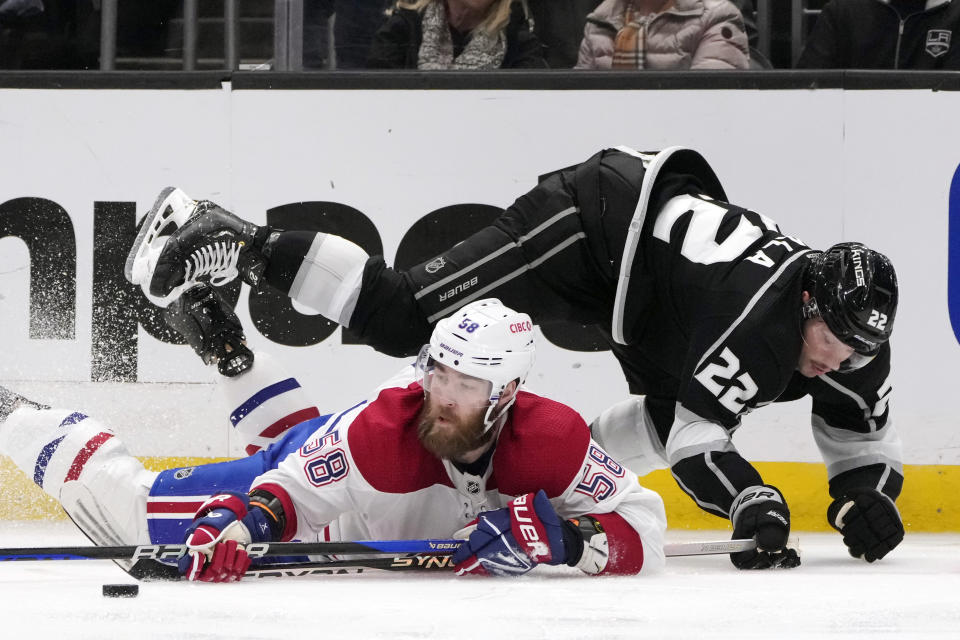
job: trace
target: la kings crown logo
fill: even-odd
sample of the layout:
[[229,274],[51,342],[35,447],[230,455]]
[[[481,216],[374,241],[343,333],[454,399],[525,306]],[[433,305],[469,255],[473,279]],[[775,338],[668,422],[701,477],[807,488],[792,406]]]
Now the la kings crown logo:
[[951,30],[941,29],[930,29],[927,34],[925,50],[932,57],[937,58],[945,54],[949,51],[951,42],[952,34]]

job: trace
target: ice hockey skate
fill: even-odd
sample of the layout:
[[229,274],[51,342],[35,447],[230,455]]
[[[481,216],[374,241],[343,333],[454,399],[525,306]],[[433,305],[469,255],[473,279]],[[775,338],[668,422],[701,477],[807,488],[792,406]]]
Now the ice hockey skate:
[[210,283],[218,287],[228,283],[239,275],[246,283],[257,286],[267,263],[258,248],[263,243],[269,230],[242,220],[211,201],[192,199],[178,188],[167,187],[161,193],[145,218],[125,264],[125,276],[131,283],[140,285],[148,299],[159,306],[166,307],[188,289],[199,283]]
[[169,327],[180,333],[206,364],[217,364],[220,374],[229,377],[240,375],[251,367],[254,359],[253,354],[245,344],[245,337],[241,323],[231,307],[212,286],[200,283],[185,291],[161,312]]

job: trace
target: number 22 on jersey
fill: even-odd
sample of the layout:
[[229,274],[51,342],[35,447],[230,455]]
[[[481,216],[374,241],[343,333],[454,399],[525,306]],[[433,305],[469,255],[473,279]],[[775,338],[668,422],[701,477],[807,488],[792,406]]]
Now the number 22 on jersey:
[[[716,397],[721,404],[735,415],[739,414],[745,408],[745,404],[757,394],[758,387],[748,372],[736,375],[740,369],[740,361],[727,346],[718,357],[719,362],[715,361],[709,362],[694,378]],[[732,384],[734,380],[742,386]],[[726,384],[720,383],[726,380]]]

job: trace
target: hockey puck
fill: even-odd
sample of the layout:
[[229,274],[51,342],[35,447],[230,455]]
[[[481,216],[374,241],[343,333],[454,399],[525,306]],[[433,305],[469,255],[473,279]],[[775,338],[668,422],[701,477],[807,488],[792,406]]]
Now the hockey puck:
[[130,598],[137,597],[139,592],[139,585],[133,584],[104,584],[102,587],[102,595],[106,597],[123,598]]

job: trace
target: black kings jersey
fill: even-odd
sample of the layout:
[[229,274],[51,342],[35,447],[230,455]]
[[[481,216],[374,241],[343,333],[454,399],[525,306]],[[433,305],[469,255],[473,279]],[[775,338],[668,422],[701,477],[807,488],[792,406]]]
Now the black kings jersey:
[[[755,212],[698,196],[682,195],[670,199],[652,220],[648,220],[643,244],[645,268],[652,284],[643,330],[635,339],[635,350],[641,352],[644,360],[662,374],[659,380],[651,380],[647,393],[672,396],[693,419],[706,420],[732,429],[744,413],[777,399],[787,386],[797,365],[802,343],[800,331],[801,275],[805,255],[811,250],[798,239],[784,235],[772,220]],[[649,377],[637,369],[641,384]]]

